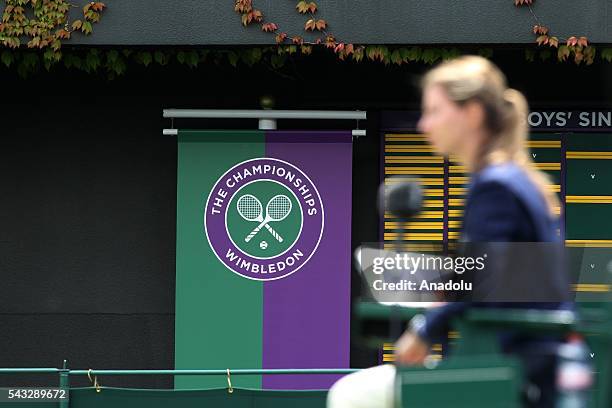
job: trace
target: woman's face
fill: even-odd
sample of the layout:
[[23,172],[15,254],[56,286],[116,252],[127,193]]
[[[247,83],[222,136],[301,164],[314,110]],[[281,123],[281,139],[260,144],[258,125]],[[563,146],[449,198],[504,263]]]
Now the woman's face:
[[465,109],[449,99],[446,93],[442,87],[438,85],[431,85],[424,89],[422,101],[422,114],[417,126],[419,131],[425,134],[429,142],[433,146],[437,153],[447,156],[453,154],[461,154],[463,145],[471,135],[471,131]]

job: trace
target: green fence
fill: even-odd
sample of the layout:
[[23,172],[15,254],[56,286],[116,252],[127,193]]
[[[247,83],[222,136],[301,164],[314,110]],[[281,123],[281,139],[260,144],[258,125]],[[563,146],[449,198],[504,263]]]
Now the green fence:
[[[177,408],[228,407],[234,408],[283,407],[301,408],[310,407],[325,407],[327,390],[268,390],[233,388],[231,379],[240,376],[259,375],[348,374],[358,370],[352,369],[267,369],[181,370],[72,370],[65,368],[0,368],[0,374],[58,374],[58,388],[69,391],[69,398],[56,402],[43,402],[36,400],[19,403],[20,408],[50,407],[67,408],[127,407],[134,408],[152,408],[173,406]],[[224,376],[227,381],[227,388],[182,390],[164,389],[135,389],[103,387],[103,377],[107,375],[173,375]],[[87,376],[92,383],[91,387],[70,388],[70,376]],[[0,407],[14,406],[14,402],[0,402]]]

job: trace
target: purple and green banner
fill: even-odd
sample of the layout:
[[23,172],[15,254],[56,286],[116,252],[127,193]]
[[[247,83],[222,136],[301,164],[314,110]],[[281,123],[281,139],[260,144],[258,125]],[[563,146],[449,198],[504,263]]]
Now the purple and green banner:
[[[352,135],[350,131],[178,131],[176,294],[175,367],[179,369],[296,368],[349,368]],[[271,389],[326,389],[337,379],[337,375],[270,375],[266,376],[232,377],[232,386]],[[223,387],[228,385],[226,378],[185,376],[175,378],[175,388]]]

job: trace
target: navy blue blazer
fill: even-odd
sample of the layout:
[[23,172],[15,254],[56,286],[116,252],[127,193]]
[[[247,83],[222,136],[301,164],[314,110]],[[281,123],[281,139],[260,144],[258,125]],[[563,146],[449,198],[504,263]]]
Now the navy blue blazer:
[[[472,175],[466,201],[461,237],[461,241],[468,242],[554,242],[562,239],[557,232],[559,224],[557,218],[550,215],[545,199],[523,169],[512,163],[497,165],[491,165]],[[566,303],[523,303],[519,305],[481,304],[472,304],[464,302],[452,302],[429,311],[417,331],[420,336],[430,343],[446,343],[451,319],[469,307],[514,307],[544,309],[566,309],[572,307]],[[502,344],[506,349],[507,344]]]

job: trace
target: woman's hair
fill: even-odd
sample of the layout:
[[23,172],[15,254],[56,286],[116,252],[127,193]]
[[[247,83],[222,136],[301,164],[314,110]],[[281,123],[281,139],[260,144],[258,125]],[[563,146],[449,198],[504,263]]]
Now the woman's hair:
[[442,63],[428,72],[423,78],[422,87],[424,88],[434,85],[440,86],[446,93],[450,100],[460,105],[473,101],[480,103],[484,111],[484,123],[488,136],[475,162],[472,170],[477,171],[488,165],[512,161],[521,167],[540,191],[545,199],[551,214],[556,214],[560,205],[558,197],[550,187],[550,181],[546,174],[536,169],[527,148],[528,128],[527,120],[528,104],[523,94],[515,89],[508,88],[505,77],[499,68],[485,58],[476,56],[463,56]]

